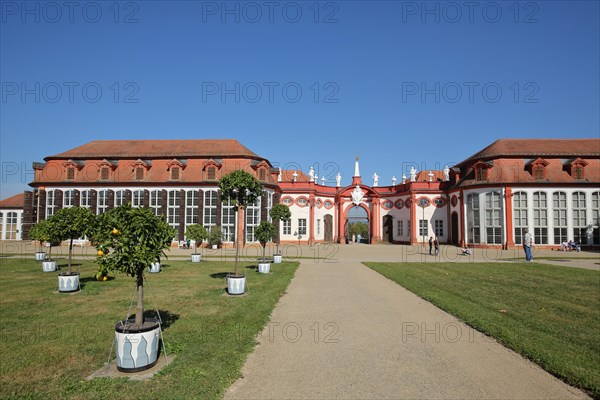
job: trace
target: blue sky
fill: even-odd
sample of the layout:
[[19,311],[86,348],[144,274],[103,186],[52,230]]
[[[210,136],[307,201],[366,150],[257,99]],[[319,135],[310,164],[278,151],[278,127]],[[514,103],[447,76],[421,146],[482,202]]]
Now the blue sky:
[[350,184],[355,154],[360,156],[363,181],[370,184],[376,171],[383,186],[412,168],[431,169],[458,162],[497,139],[515,137],[544,138],[599,137],[600,13],[597,1],[467,2],[358,1],[238,2],[153,1],[113,2],[29,2],[1,1],[0,118],[2,173],[1,199],[22,191],[32,178],[31,163],[95,139],[155,139],[234,138],[278,166],[307,171],[311,165],[333,185],[336,172],[343,174],[343,184]]

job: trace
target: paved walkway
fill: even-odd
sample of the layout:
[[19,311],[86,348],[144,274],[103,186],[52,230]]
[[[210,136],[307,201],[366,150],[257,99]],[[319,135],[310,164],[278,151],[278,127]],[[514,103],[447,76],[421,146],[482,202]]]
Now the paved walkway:
[[333,264],[304,258],[284,297],[275,309],[270,322],[262,333],[258,345],[245,364],[241,377],[227,392],[224,399],[516,399],[558,399],[587,398],[585,394],[563,383],[524,358],[470,328],[453,317],[361,264],[359,260],[384,260],[394,256],[398,260],[398,248],[393,246],[358,246],[341,246]]

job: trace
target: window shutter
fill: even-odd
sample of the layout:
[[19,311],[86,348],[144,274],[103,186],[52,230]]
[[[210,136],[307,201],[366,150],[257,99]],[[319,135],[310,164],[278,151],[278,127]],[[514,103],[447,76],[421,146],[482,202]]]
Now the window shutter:
[[90,192],[89,196],[90,206],[90,210],[93,212],[91,213],[97,214],[97,200],[98,194],[96,190],[91,189]]
[[261,197],[261,211],[260,209],[261,215],[261,221],[268,221],[267,199],[267,192],[263,190],[263,193]]
[[130,204],[132,201],[132,191],[130,190],[125,190],[125,200],[124,198],[125,204]]
[[163,216],[166,216],[167,215],[168,195],[168,191],[163,189],[161,192],[162,203],[161,208],[161,212]]
[[59,210],[63,208],[63,192],[60,190],[56,189],[54,190],[55,202],[55,213]]
[[220,194],[220,190],[217,190],[217,197],[216,204],[217,202],[216,209],[217,213],[216,218],[216,225],[220,227],[221,227],[222,223],[222,203]]
[[112,190],[108,190],[107,197],[107,211],[112,209],[114,208],[115,200],[115,192]]
[[204,221],[203,217],[204,203],[204,191],[199,189],[198,194],[198,223],[202,225],[203,225]]
[[150,191],[148,190],[144,190],[143,199],[143,207],[148,208],[150,207]]
[[73,197],[73,206],[79,207],[80,205],[80,191],[78,190],[74,190]]
[[39,195],[38,196],[38,208],[37,206],[38,212],[39,212],[37,222],[41,221],[46,219],[46,194],[45,190],[38,190]]
[[180,190],[180,197],[179,218],[179,239],[182,241],[185,235],[185,226],[186,220],[185,216],[186,198],[186,193],[184,189]]

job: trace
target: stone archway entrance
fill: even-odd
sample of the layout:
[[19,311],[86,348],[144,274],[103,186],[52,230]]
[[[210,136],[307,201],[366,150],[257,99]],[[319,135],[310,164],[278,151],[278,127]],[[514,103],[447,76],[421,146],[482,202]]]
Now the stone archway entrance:
[[349,242],[352,242],[353,234],[357,243],[370,243],[370,226],[368,213],[363,207],[355,206],[348,210],[346,218],[346,236]]

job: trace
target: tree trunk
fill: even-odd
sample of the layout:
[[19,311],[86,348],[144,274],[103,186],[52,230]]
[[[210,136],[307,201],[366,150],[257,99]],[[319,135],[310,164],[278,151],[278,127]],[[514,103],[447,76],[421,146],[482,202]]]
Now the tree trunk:
[[262,260],[264,263],[265,259],[265,253],[266,243],[262,245],[263,249],[262,250]]
[[69,251],[68,268],[69,274],[71,274],[71,270],[72,254],[73,242],[73,238],[71,238],[70,241],[69,247]]
[[137,302],[135,318],[135,328],[140,329],[144,321],[143,315],[144,311],[143,296],[143,272],[139,272],[137,276]]

